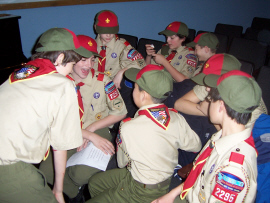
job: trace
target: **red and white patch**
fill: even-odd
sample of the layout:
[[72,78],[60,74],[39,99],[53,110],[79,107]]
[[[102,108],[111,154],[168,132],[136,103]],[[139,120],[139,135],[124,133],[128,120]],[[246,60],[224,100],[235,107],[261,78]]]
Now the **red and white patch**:
[[191,60],[187,60],[187,64],[195,68],[196,68],[197,63]]
[[119,94],[116,88],[114,91],[108,94],[109,99],[112,100],[113,100],[119,96]]
[[216,183],[215,187],[212,193],[213,196],[219,200],[223,202],[230,203],[234,203],[236,200],[238,195],[237,193],[227,189],[223,187],[217,183]]

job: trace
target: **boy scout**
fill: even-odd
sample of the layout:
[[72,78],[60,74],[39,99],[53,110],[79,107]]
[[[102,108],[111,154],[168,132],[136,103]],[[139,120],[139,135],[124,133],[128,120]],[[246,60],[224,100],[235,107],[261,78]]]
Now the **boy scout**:
[[109,76],[119,90],[126,104],[128,111],[128,116],[133,116],[137,109],[132,100],[132,92],[133,84],[126,80],[123,80],[124,72],[128,69],[132,67],[140,69],[145,66],[144,57],[136,50],[124,39],[119,38],[116,34],[118,33],[119,29],[118,21],[117,17],[113,11],[107,10],[103,10],[96,14],[95,20],[94,27],[97,34],[98,34],[96,39],[98,52],[103,58],[98,61],[99,62],[94,65],[94,69],[104,73]]
[[201,144],[197,134],[193,132],[183,117],[172,109],[168,109],[162,102],[167,98],[172,89],[173,82],[169,73],[165,71],[163,67],[150,64],[140,70],[134,68],[127,70],[125,74],[128,79],[135,82],[135,87],[133,93],[134,102],[139,108],[133,119],[128,118],[123,121],[120,126],[120,132],[117,137],[117,156],[118,166],[122,169],[113,169],[104,173],[95,174],[89,181],[89,189],[92,199],[88,202],[149,202],[168,191],[171,177],[178,160],[178,148],[190,151],[199,151],[201,148]]
[[214,134],[197,157],[193,168],[185,182],[164,196],[152,202],[167,203],[174,202],[181,202],[178,196],[181,192],[180,198],[185,202],[185,197],[188,202],[254,202],[256,197],[257,177],[257,154],[250,128],[244,128],[251,116],[252,111],[259,105],[261,98],[261,90],[255,80],[250,75],[238,70],[233,70],[220,76],[212,74],[207,75],[204,79],[206,85],[212,87],[209,94],[210,100],[210,104],[209,113],[211,122],[218,124],[222,126],[222,130]]
[[[190,79],[192,80],[198,84],[200,86],[195,86],[194,91],[194,93],[198,96],[194,97],[193,95],[193,99],[192,101],[188,101],[188,104],[184,103],[181,103],[180,99],[176,101],[175,106],[177,110],[181,111],[182,108],[180,109],[176,107],[180,105],[182,106],[185,105],[186,110],[185,111],[187,114],[207,116],[208,114],[208,107],[209,103],[205,100],[208,94],[208,92],[206,91],[203,79],[205,75],[212,74],[220,75],[225,73],[231,70],[240,70],[241,64],[234,56],[227,54],[217,54],[213,56],[204,64],[202,71],[203,72]],[[252,114],[251,118],[247,124],[246,123],[246,127],[252,127],[257,118],[263,113],[267,114],[267,110],[262,99],[261,100],[260,104],[257,109],[252,112]],[[198,102],[201,101],[200,105]],[[224,63],[221,62],[224,61]]]
[[[0,102],[2,107],[0,114],[1,125],[0,160],[0,202],[64,202],[62,193],[63,189],[63,180],[65,172],[67,150],[78,147],[82,144],[82,134],[80,128],[77,97],[74,88],[74,83],[65,77],[68,74],[72,71],[73,65],[81,59],[81,56],[74,52],[80,47],[77,37],[72,31],[62,28],[54,28],[45,32],[39,40],[35,49],[37,53],[31,57],[33,60],[27,63],[23,68],[12,73],[9,78],[0,88]],[[48,188],[44,175],[32,165],[40,162],[51,145],[54,150],[54,160],[55,178],[53,192]]]
[[176,82],[180,82],[188,78],[190,78],[200,71],[197,66],[197,58],[194,54],[194,50],[191,48],[183,46],[182,45],[188,35],[189,30],[186,24],[182,22],[175,21],[168,25],[165,30],[159,33],[165,35],[167,38],[167,44],[160,49],[156,55],[153,45],[146,45],[146,50],[147,54],[146,59],[146,64],[158,64],[163,66],[171,75]]
[[[74,65],[73,70],[69,77],[74,80],[77,88],[78,98],[80,105],[80,99],[81,97],[83,105],[79,107],[82,114],[81,119],[83,132],[84,144],[80,149],[90,141],[97,147],[105,153],[114,154],[114,147],[112,143],[112,136],[109,131],[109,127],[125,118],[127,112],[124,103],[120,94],[108,76],[93,69],[95,58],[100,56],[97,53],[97,45],[94,39],[84,35],[78,35],[78,40],[82,46],[79,51],[84,57]],[[94,174],[101,170],[84,165],[75,165],[67,168],[64,180],[64,192],[69,197],[71,202],[83,200],[82,191],[78,192],[80,187],[88,183],[88,179]],[[53,184],[53,178],[52,157],[41,164],[40,168],[45,174],[49,183]],[[76,150],[72,150],[68,152],[68,158],[76,152]]]

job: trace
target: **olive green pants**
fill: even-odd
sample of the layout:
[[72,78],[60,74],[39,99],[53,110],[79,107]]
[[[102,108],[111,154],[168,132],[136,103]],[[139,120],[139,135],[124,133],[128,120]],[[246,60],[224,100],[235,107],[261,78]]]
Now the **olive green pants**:
[[[84,165],[74,165],[76,166],[71,166],[66,169],[66,171],[64,179],[64,185],[63,192],[70,198],[74,198],[78,193],[80,187],[88,183],[89,178],[93,175],[99,172],[100,172],[100,170],[95,168]],[[45,175],[49,184],[53,185],[54,181],[54,172],[53,161],[53,157],[52,153],[50,153],[47,159],[41,163],[39,168]],[[105,128],[98,130],[94,133],[96,133],[102,137],[107,139],[111,141],[112,137],[110,133],[108,128]],[[76,149],[72,149],[74,150],[69,150],[67,154],[67,159],[71,157],[75,152],[76,154]]]
[[169,188],[169,184],[163,187],[159,187],[155,189],[151,189],[145,188],[140,184],[134,180],[130,172],[125,168],[121,169],[114,169],[110,170],[96,174],[90,178],[88,185],[89,191],[92,198],[86,202],[89,203],[144,203],[148,203],[167,193]]
[[0,202],[21,203],[30,203],[34,202],[45,203],[57,203],[56,199],[51,190],[48,186],[46,182],[45,176],[35,167],[31,164],[23,162],[19,162],[14,164],[8,165],[0,165]]

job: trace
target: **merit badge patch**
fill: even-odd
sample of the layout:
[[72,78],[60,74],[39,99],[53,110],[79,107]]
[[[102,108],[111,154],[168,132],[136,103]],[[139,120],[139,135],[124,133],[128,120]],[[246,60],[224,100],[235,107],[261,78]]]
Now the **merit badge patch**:
[[122,108],[123,104],[123,103],[122,99],[118,98],[117,98],[115,99],[114,99],[113,103],[113,107],[117,109],[118,109]]
[[187,60],[187,64],[195,68],[197,64],[197,63],[191,60]]
[[17,80],[24,79],[28,77],[32,74],[37,70],[40,68],[31,65],[27,65],[25,66],[19,70],[14,73],[14,79]]
[[95,92],[93,95],[94,98],[97,99],[100,97],[100,93],[99,92]]
[[99,113],[98,112],[95,116],[96,120],[98,120],[102,119],[102,115]]
[[130,49],[127,55],[127,58],[132,60],[133,61],[139,59],[143,59],[143,57],[139,52],[134,49]]
[[115,52],[111,54],[112,59],[113,58],[116,58],[117,56],[117,54]]
[[108,83],[105,85],[105,92],[108,96],[110,100],[113,100],[119,96],[118,90],[117,89],[113,82],[112,81]]
[[197,57],[193,54],[188,54],[185,56],[188,60],[189,59],[196,61],[197,59]]

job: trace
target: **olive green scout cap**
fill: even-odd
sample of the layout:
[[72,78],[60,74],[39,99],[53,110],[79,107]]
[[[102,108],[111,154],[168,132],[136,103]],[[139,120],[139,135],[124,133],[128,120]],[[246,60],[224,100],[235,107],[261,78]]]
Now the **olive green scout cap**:
[[212,87],[216,87],[221,97],[226,104],[231,108],[237,112],[242,113],[250,113],[253,111],[248,109],[249,107],[258,106],[262,97],[262,93],[261,89],[257,83],[252,76],[246,73],[239,70],[232,70],[222,75],[217,78],[216,75],[210,74],[204,77],[204,81],[206,85]]
[[80,47],[80,44],[76,35],[71,31],[65,28],[51,28],[42,34],[37,44],[35,51],[38,52],[56,51],[73,50],[75,50],[74,51]]
[[195,76],[190,79],[200,85],[204,85],[204,81],[203,80],[205,76],[209,74],[213,74],[217,77],[229,71],[234,70],[240,70],[241,66],[241,64],[238,59],[233,56],[229,54],[215,54],[206,61],[203,67],[202,72]]
[[116,34],[119,32],[119,28],[118,19],[116,15],[113,11],[107,10],[103,10],[98,13],[97,14],[95,20],[96,32],[99,34]]
[[94,55],[94,56],[101,57],[98,53],[97,48],[97,44],[95,40],[88,36],[84,35],[77,35],[77,37],[81,46],[81,47],[74,51],[77,53],[86,58],[89,58]]
[[217,49],[219,45],[219,41],[215,34],[211,33],[202,33],[198,35],[197,35],[194,40],[194,41],[191,42],[186,45],[186,46],[191,47],[195,47],[196,43],[197,44],[203,47],[206,46],[212,49]]
[[153,97],[160,99],[165,99],[170,95],[165,93],[167,93],[172,91],[173,87],[173,80],[171,76],[163,67],[156,65],[148,64],[150,65],[148,65],[141,69],[133,68],[131,68],[126,71],[125,72],[125,76],[130,80],[137,83],[138,85],[139,86]]
[[174,21],[176,22],[173,22],[166,27],[166,29],[158,33],[158,34],[162,34],[166,36],[171,36],[177,34],[179,34],[187,37],[189,33],[189,32],[188,28],[186,24],[182,22]]

